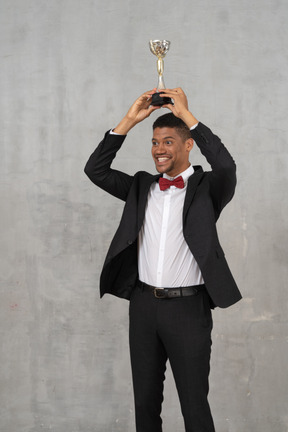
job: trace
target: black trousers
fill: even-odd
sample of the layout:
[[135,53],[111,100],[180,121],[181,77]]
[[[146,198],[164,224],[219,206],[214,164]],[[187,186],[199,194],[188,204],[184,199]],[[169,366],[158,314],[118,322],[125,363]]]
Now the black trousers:
[[210,368],[211,338],[212,320],[208,294],[203,291],[194,296],[166,299],[156,299],[152,292],[143,291],[137,287],[132,294],[130,302],[130,328],[129,332],[131,361],[135,404],[136,432],[162,432],[161,408],[163,400],[163,390],[167,358],[169,358],[180,401],[186,432],[215,432],[212,418],[207,398],[209,388],[208,379]]

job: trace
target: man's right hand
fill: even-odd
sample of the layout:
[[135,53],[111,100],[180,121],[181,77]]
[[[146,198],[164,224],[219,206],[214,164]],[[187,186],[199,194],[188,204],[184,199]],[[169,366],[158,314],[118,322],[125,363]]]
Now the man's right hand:
[[150,116],[151,113],[156,110],[162,108],[159,106],[150,106],[152,95],[157,92],[155,88],[142,94],[133,104],[130,108],[125,116],[113,131],[114,132],[122,135],[126,135],[129,131],[131,129],[137,124],[145,119]]

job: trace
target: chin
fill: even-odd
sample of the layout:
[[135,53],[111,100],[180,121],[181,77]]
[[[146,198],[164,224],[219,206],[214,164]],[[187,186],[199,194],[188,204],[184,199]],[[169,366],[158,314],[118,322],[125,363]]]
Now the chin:
[[163,174],[167,172],[167,170],[159,168],[156,168],[156,169],[159,174]]
[[156,171],[157,169],[158,173],[163,174],[171,171],[171,167],[164,167],[164,166],[162,167],[156,166]]

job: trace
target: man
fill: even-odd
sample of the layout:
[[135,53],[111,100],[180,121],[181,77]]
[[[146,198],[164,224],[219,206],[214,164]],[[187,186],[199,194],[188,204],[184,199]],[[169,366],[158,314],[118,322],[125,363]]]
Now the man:
[[[241,296],[229,269],[219,242],[215,224],[223,208],[233,198],[236,182],[236,167],[232,158],[218,137],[196,119],[188,108],[187,97],[181,88],[162,90],[162,95],[173,99],[174,104],[163,105],[172,112],[158,118],[153,125],[152,154],[159,175],[139,172],[132,176],[109,168],[130,129],[161,107],[150,106],[152,94],[157,90],[148,91],[138,98],[115,129],[107,133],[86,164],[85,172],[95,184],[126,203],[120,224],[111,244],[103,268],[100,281],[101,296],[107,292],[130,300],[130,326],[129,337],[135,404],[136,432],[162,432],[161,409],[166,363],[169,359],[178,391],[186,432],[211,432],[215,431],[207,398],[212,326],[211,307],[227,307],[240,300]],[[205,173],[200,166],[190,166],[189,155],[195,141],[213,170]]]

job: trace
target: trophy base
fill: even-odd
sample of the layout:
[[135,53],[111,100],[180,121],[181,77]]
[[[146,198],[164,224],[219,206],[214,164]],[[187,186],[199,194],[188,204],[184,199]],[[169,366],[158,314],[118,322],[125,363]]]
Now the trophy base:
[[152,100],[151,105],[154,106],[160,106],[168,104],[172,104],[173,105],[172,99],[168,97],[162,97],[160,96],[161,92],[157,92],[152,95]]

